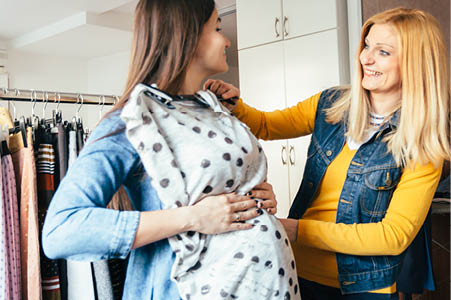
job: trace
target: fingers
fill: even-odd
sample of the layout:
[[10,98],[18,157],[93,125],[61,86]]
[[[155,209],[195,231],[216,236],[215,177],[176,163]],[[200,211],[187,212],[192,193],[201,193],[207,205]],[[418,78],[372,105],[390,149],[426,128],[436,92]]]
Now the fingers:
[[253,209],[245,211],[236,212],[230,215],[230,223],[243,222],[254,218],[262,214],[263,214],[263,210],[256,208],[257,209]]
[[252,198],[250,199],[254,198],[264,200],[274,200],[275,202],[275,195],[272,191],[264,190],[251,190],[249,196]]
[[257,198],[262,200],[257,205],[258,208],[266,209],[268,213],[273,214],[277,213],[277,201],[275,195],[273,191],[272,185],[266,182],[262,182],[262,183],[254,187],[255,188],[248,193],[251,197],[252,198]]
[[238,89],[234,86],[221,80],[216,80],[210,79],[205,82],[203,87],[204,89],[208,89],[214,93],[214,94],[219,95],[225,99],[228,99],[234,97],[239,97],[240,95],[239,89]]
[[204,84],[203,88],[205,89],[209,89],[211,91],[216,94],[219,94],[218,91],[219,88],[222,87],[223,84],[225,84],[222,80],[208,79]]
[[230,231],[245,230],[253,228],[253,224],[243,223],[231,223],[229,229],[230,227]]
[[209,79],[206,81],[205,82],[203,86],[204,91],[205,90],[210,89],[210,85],[215,81],[213,79]]
[[262,201],[258,201],[254,199],[251,199],[247,196],[242,196],[234,194],[228,194],[228,200],[230,204],[229,213],[230,214],[229,218],[230,222],[240,222],[255,218],[263,213],[262,209],[255,207]]
[[[264,204],[263,207],[267,206],[266,211],[271,215],[275,215],[277,212],[277,201],[274,205],[274,203],[268,204]],[[268,201],[270,200],[268,200],[266,201],[261,201],[264,203]]]
[[237,212],[244,211],[257,206],[257,201],[253,199],[249,199],[248,197],[244,198],[249,200],[244,200],[237,202],[231,203],[230,206],[232,212]]

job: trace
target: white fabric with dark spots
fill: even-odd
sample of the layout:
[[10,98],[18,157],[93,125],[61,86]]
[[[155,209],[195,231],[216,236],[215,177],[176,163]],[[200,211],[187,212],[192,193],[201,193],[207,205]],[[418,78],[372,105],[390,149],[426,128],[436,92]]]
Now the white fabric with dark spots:
[[[192,101],[172,101],[169,96],[154,88],[140,84],[136,86],[122,112],[121,117],[126,124],[126,135],[139,154],[145,169],[162,202],[165,209],[192,205],[206,196],[234,192],[243,195],[265,180],[267,172],[266,158],[259,143],[246,126],[234,117],[223,107],[212,93],[203,91],[198,92],[209,107],[203,107]],[[213,235],[206,235],[195,232],[186,232],[170,238],[169,242],[176,256],[172,270],[171,277],[177,284],[182,299],[300,299],[293,253],[285,232],[279,221],[274,216],[264,213],[250,222],[254,224],[253,229]]]

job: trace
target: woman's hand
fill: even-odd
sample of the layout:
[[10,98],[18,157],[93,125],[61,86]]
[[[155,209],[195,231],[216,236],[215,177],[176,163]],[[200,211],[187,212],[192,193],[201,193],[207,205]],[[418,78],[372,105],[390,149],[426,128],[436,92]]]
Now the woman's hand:
[[289,240],[292,242],[296,241],[297,237],[298,230],[298,226],[299,220],[295,219],[291,219],[287,218],[288,219],[279,219],[279,220],[282,224],[287,234]]
[[196,231],[207,234],[215,234],[229,231],[249,229],[253,227],[253,224],[249,224],[242,222],[254,218],[262,214],[262,211],[256,207],[257,205],[256,201],[248,196],[241,196],[233,193],[214,196],[210,196],[203,199],[191,207],[192,217],[192,226],[190,230]]
[[248,194],[251,199],[257,198],[255,199],[260,199],[263,201],[258,201],[257,206],[258,208],[262,208],[266,209],[268,213],[273,215],[277,213],[277,202],[276,197],[274,193],[272,185],[266,182],[264,182],[254,187]]
[[[231,104],[226,102],[222,102],[223,105],[227,107],[232,112],[236,105],[236,101],[240,98],[240,93],[239,89],[232,85],[221,80],[208,79],[204,84],[203,88],[204,90],[208,89],[211,91],[215,94],[222,97],[224,99],[229,99],[234,102],[235,102],[235,104]],[[231,98],[235,98],[236,99],[231,99]]]

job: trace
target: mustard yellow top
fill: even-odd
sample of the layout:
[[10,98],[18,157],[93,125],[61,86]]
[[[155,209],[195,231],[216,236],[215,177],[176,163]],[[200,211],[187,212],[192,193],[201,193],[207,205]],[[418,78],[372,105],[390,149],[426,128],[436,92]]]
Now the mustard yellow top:
[[[441,167],[435,168],[433,164],[423,165],[418,165],[413,169],[404,169],[385,216],[381,223],[351,224],[336,223],[336,215],[339,198],[345,181],[347,170],[352,159],[357,150],[350,150],[346,144],[342,150],[328,167],[321,182],[316,196],[298,224],[298,232],[297,241],[293,243],[293,249],[296,259],[297,272],[300,277],[328,286],[339,287],[338,274],[335,252],[353,255],[397,255],[403,252],[414,238],[424,222],[441,175]],[[248,125],[254,134],[259,138],[267,140],[292,138],[313,133],[316,110],[320,94],[316,94],[292,107],[272,112],[262,112],[246,105],[240,100],[233,112],[235,116]],[[396,283],[390,287],[372,291],[378,293],[392,293],[396,291]]]

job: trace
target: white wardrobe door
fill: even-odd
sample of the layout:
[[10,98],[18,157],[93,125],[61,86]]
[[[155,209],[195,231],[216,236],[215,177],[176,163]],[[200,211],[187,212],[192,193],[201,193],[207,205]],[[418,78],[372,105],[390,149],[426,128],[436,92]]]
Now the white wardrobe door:
[[[285,108],[285,86],[283,56],[283,46],[282,42],[275,43],[239,51],[239,64],[241,96],[244,102],[261,110],[268,111]],[[288,214],[290,203],[286,149],[287,149],[287,140],[279,141],[262,141],[262,145],[268,160],[268,182],[272,184],[278,201],[278,211],[277,216],[285,218]]]
[[321,0],[317,1],[301,0],[283,0],[283,9],[285,28],[288,34],[284,38],[291,38],[337,27],[336,2],[338,0]]
[[283,39],[282,28],[282,17],[281,0],[236,0],[237,20],[237,26],[238,30],[237,34],[239,50],[245,48]]
[[[327,31],[284,41],[284,45],[286,65],[286,90],[287,106],[292,106],[305,99],[325,89],[339,85],[340,80],[339,75],[339,71],[337,37],[337,31],[335,29]],[[292,145],[291,159],[295,164],[290,166],[289,175],[290,181],[291,197],[294,198],[303,176],[308,146],[310,142],[310,136],[289,140],[289,153]]]

